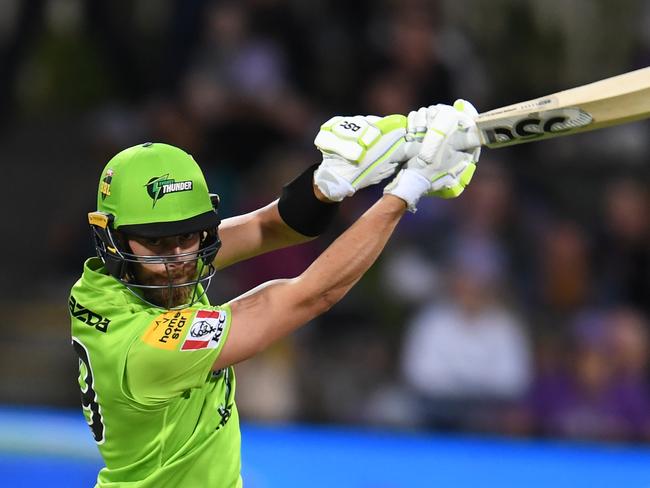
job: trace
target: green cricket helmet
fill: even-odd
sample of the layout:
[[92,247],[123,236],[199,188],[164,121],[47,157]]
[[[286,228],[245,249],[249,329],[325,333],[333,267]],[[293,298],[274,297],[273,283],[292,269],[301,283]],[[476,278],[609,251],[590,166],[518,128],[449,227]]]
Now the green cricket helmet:
[[[97,197],[97,211],[88,214],[98,255],[102,260],[109,274],[128,287],[130,291],[146,302],[158,307],[162,304],[152,303],[143,296],[145,289],[168,289],[170,298],[172,289],[193,286],[188,302],[173,307],[169,302],[166,308],[184,308],[198,301],[205,293],[215,272],[213,261],[221,245],[218,235],[219,218],[217,212],[219,197],[209,193],[203,173],[192,157],[178,148],[163,143],[146,143],[125,149],[111,159],[102,172]],[[197,232],[200,236],[199,251],[172,255],[146,256],[134,254],[128,245],[126,236],[151,238],[175,236]],[[157,285],[138,283],[133,268],[135,263],[150,264],[164,264],[168,278],[166,285]],[[169,267],[171,263],[196,262],[195,279],[185,283],[173,283]]]

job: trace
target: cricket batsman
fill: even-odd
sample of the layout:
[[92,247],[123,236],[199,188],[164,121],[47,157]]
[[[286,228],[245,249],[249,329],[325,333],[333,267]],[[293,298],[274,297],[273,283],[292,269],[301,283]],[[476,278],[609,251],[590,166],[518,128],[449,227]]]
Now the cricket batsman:
[[[106,466],[98,474],[96,488],[241,487],[240,429],[236,405],[234,365],[251,357],[334,306],[374,263],[406,210],[414,211],[421,196],[457,197],[471,180],[480,149],[456,150],[478,140],[474,120],[477,111],[467,102],[459,100],[453,106],[439,105],[422,108],[407,115],[334,117],[323,125],[314,142],[324,156],[321,163],[312,167],[285,186],[279,199],[253,212],[219,221],[217,196],[209,193],[202,171],[192,157],[180,149],[161,143],[147,143],[123,150],[109,161],[100,177],[96,211],[88,213],[98,256],[87,260],[69,298],[72,344],[79,359],[79,383],[84,414]],[[381,198],[338,238],[298,277],[267,282],[221,305],[210,305],[205,293],[216,272],[236,262],[280,248],[304,242],[322,233],[335,215],[339,202],[359,189],[392,177]]]

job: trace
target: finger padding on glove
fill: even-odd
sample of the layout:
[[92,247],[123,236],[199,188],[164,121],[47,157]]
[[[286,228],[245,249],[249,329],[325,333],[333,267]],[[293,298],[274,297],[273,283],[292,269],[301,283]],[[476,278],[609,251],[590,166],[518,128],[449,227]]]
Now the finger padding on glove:
[[427,111],[427,107],[423,107],[415,111],[408,112],[407,121],[407,131],[405,138],[407,142],[415,141],[418,142],[422,142],[427,130],[427,121],[426,117]]
[[476,164],[470,160],[466,160],[456,175],[453,175],[448,173],[436,180],[432,182],[430,191],[426,193],[426,196],[434,196],[446,199],[455,198],[459,196],[470,182],[476,169]]
[[473,120],[478,116],[478,112],[476,108],[469,101],[462,99],[458,99],[454,102],[453,106],[457,111],[467,115]]
[[452,107],[445,104],[427,108],[427,125],[428,129],[421,149],[418,157],[426,163],[435,165],[440,163],[441,155],[439,149],[450,133],[458,127],[459,112]]
[[454,107],[461,115],[458,130],[454,133],[450,139],[450,145],[455,149],[463,151],[471,151],[474,155],[474,160],[478,161],[480,154],[481,141],[478,129],[475,122],[478,112],[474,106],[469,102],[463,99],[459,99],[454,102]]

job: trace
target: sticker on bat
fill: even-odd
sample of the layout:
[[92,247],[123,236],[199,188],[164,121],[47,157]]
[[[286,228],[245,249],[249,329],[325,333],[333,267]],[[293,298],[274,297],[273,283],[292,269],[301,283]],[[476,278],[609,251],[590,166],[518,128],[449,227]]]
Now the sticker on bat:
[[592,123],[593,119],[591,115],[578,108],[562,108],[538,112],[487,122],[483,126],[479,125],[484,138],[488,146],[496,145],[500,146],[551,135],[557,134],[586,126]]

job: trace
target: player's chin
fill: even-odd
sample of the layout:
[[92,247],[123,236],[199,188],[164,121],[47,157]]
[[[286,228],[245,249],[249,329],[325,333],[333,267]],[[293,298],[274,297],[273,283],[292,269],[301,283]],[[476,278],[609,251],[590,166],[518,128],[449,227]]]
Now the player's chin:
[[193,297],[196,288],[194,284],[191,285],[172,288],[164,287],[166,288],[145,289],[144,292],[145,298],[150,302],[165,308],[175,308],[189,303]]

